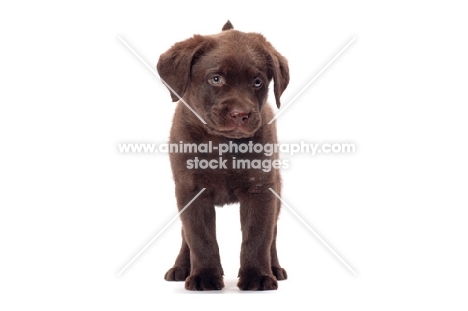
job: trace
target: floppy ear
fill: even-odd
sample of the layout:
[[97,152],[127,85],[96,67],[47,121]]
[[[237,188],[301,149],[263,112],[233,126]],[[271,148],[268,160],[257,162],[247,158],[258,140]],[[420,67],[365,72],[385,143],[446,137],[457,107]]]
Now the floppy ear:
[[274,82],[274,93],[277,107],[280,108],[281,105],[280,98],[289,83],[289,70],[288,63],[285,57],[280,54],[270,45],[270,70],[271,70]]
[[[190,81],[190,74],[192,65],[195,59],[201,55],[208,45],[206,38],[200,35],[196,35],[191,38],[181,42],[179,42],[174,45],[167,51],[161,55],[157,64],[157,70],[161,78],[182,98]],[[177,101],[180,99],[169,89],[173,102]]]

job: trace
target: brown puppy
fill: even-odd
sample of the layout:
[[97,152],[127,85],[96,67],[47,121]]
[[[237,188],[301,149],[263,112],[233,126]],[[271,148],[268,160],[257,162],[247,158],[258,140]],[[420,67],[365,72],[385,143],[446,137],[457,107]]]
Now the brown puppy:
[[[207,188],[180,216],[182,223],[182,247],[173,267],[164,275],[167,281],[185,281],[185,288],[191,290],[218,290],[224,287],[223,274],[216,237],[215,218],[215,207],[240,202],[242,238],[238,287],[242,290],[277,290],[277,280],[287,279],[286,271],[279,264],[276,248],[276,224],[281,204],[269,188],[280,194],[281,182],[278,169],[246,168],[247,162],[239,169],[238,160],[257,161],[263,163],[279,162],[277,153],[268,156],[263,153],[244,152],[235,149],[241,145],[272,144],[277,143],[276,124],[266,124],[274,117],[272,109],[266,104],[269,84],[273,79],[276,104],[280,108],[280,97],[290,81],[287,62],[262,35],[255,33],[246,33],[234,30],[229,20],[219,34],[207,36],[196,35],[189,39],[177,43],[160,57],[157,67],[160,77],[180,95],[206,123],[206,125],[180,101],[177,106],[170,135],[170,144],[200,144],[212,142],[213,152],[202,152],[193,149],[188,152],[171,152],[170,157],[179,212],[203,189]],[[222,154],[222,159],[215,148],[230,145],[232,151]],[[209,167],[197,166],[204,160],[213,165]],[[171,92],[173,102],[179,98]]]

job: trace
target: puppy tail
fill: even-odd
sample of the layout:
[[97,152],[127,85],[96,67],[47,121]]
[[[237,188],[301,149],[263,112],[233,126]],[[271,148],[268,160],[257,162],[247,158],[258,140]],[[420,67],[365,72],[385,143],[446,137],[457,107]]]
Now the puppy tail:
[[222,29],[222,31],[224,31],[234,29],[234,28],[231,22],[228,20],[224,25]]

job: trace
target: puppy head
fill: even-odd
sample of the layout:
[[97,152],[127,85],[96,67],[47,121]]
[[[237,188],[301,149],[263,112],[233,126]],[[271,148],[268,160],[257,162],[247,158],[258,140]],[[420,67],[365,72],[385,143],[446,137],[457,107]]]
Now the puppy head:
[[[262,124],[261,111],[268,97],[268,86],[273,79],[276,105],[280,108],[280,96],[287,87],[289,80],[289,71],[286,59],[276,51],[273,47],[262,35],[255,33],[246,33],[234,30],[231,23],[227,22],[221,33],[209,36],[196,35],[190,39],[177,43],[160,57],[157,67],[160,76],[181,97],[206,121],[205,130],[212,134],[234,138],[251,137]],[[177,101],[178,97],[170,91],[173,101]]]

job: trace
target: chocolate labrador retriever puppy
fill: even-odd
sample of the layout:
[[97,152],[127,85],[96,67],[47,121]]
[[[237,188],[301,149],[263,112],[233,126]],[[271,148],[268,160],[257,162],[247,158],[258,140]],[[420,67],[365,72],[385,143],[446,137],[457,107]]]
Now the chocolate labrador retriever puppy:
[[[179,211],[187,205],[201,190],[205,189],[180,216],[182,223],[182,246],[174,265],[165,275],[167,281],[185,281],[185,288],[189,290],[219,290],[224,287],[223,274],[216,237],[215,216],[215,207],[240,202],[240,212],[242,239],[238,287],[242,290],[277,290],[277,280],[287,279],[286,271],[279,264],[276,247],[277,220],[281,203],[268,188],[279,194],[281,186],[280,174],[277,167],[270,170],[235,165],[237,160],[248,161],[280,161],[276,153],[269,156],[262,153],[241,152],[238,147],[242,144],[273,144],[277,142],[276,125],[267,123],[274,117],[273,110],[266,104],[269,84],[273,79],[276,103],[279,109],[281,95],[289,83],[289,71],[287,62],[262,35],[255,33],[246,33],[235,30],[229,20],[219,34],[205,36],[197,35],[176,44],[160,56],[157,67],[160,76],[173,90],[171,94],[173,101],[179,100],[177,93],[195,112],[179,101],[174,115],[170,138],[171,144],[211,144],[215,150],[222,145],[229,145],[231,150],[221,155],[217,152],[202,152],[193,149],[185,152],[170,152],[170,158],[175,184],[176,197]],[[196,166],[204,160],[211,166]],[[200,121],[197,114],[206,122]]]

